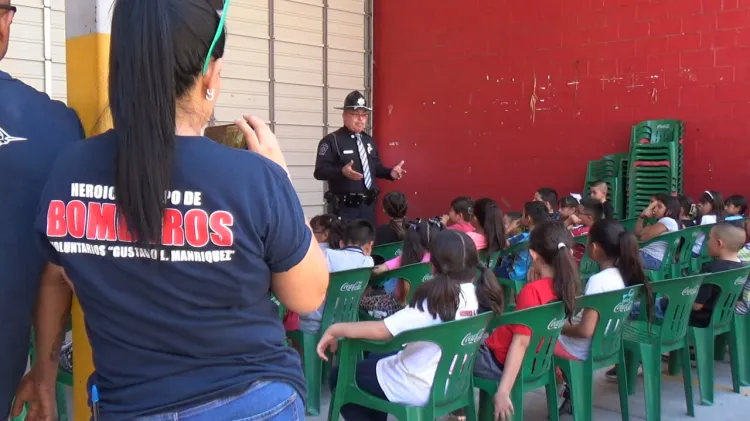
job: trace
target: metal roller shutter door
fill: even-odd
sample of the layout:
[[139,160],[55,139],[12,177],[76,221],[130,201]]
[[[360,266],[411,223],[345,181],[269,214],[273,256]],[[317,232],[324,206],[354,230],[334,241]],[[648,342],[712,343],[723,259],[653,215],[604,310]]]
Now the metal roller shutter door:
[[65,101],[67,97],[65,59],[65,0],[14,0],[13,3],[18,9],[11,27],[11,37],[8,53],[0,64],[0,68],[5,71],[40,91],[48,93],[52,98]]

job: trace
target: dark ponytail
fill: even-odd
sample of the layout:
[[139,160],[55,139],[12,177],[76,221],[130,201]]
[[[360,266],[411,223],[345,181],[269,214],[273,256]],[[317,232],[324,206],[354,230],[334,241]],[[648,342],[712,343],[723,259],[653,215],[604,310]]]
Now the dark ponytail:
[[596,244],[607,258],[613,260],[626,286],[643,285],[648,298],[647,305],[648,314],[651,315],[652,299],[651,286],[644,271],[638,242],[634,234],[625,230],[617,220],[605,219],[595,223],[588,232],[589,244]]
[[328,240],[329,248],[334,249],[341,249],[341,242],[345,241],[345,237],[347,225],[345,221],[337,217],[331,221]]
[[[494,276],[487,268],[480,264],[478,253],[473,241],[469,236],[462,232],[450,230],[443,230],[435,238],[431,259],[435,272],[433,279],[422,284],[416,291],[409,306],[429,313],[433,318],[438,317],[443,321],[453,321],[460,304],[461,292],[461,284],[470,283],[475,283],[477,298],[480,308],[487,308],[500,315],[503,309],[503,297],[502,290]],[[481,268],[481,276],[478,282],[475,282],[477,268]]]
[[494,253],[503,250],[506,245],[506,235],[502,211],[494,200],[487,198],[480,198],[475,202],[474,207],[475,216],[482,227],[487,240],[487,249],[488,253]]
[[571,319],[576,309],[576,298],[579,293],[580,278],[577,264],[572,254],[573,238],[571,234],[560,221],[547,221],[537,226],[532,230],[529,242],[529,248],[538,254],[554,271],[553,282],[553,288],[556,294],[564,304],[567,318]]
[[[112,16],[109,74],[109,100],[117,142],[115,164],[115,189],[118,208],[135,240],[141,243],[160,243],[166,192],[170,189],[174,160],[177,100],[190,91],[197,81],[219,24],[219,16],[206,0],[117,0]],[[222,36],[214,48],[212,58],[219,58],[223,55],[225,36]]]
[[406,221],[406,217],[408,209],[408,202],[405,196],[402,192],[395,191],[387,193],[383,199],[383,206],[384,210],[390,219],[389,224],[393,231],[396,233],[399,240],[403,241],[405,238],[407,226]]

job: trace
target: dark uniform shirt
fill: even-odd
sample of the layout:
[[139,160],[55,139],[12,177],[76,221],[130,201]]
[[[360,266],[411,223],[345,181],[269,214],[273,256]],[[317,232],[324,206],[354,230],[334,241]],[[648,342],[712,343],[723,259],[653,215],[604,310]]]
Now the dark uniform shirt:
[[[329,189],[334,194],[367,193],[364,180],[350,180],[343,175],[342,170],[344,166],[353,161],[352,169],[363,174],[355,133],[343,127],[325,136],[319,143],[314,174],[315,179],[329,182]],[[392,169],[384,166],[379,157],[374,139],[365,132],[361,133],[362,142],[368,157],[372,180],[372,189],[376,187],[375,178],[392,179],[390,174]]]
[[26,369],[33,307],[38,290],[39,280],[45,261],[37,246],[33,228],[34,218],[44,184],[54,161],[61,150],[84,136],[80,122],[75,112],[58,101],[54,101],[44,94],[0,71],[0,324],[2,339],[0,343],[0,419],[5,419],[18,382]]

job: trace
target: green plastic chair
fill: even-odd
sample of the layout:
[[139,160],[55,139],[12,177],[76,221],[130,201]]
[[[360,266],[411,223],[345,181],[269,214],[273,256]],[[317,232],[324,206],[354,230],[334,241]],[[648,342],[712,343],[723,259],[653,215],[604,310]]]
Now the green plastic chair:
[[[524,357],[523,365],[511,392],[511,398],[515,411],[512,421],[520,421],[524,420],[523,398],[525,393],[545,386],[549,412],[551,421],[559,421],[556,378],[554,366],[554,349],[565,321],[564,305],[560,302],[507,313],[490,322],[491,327],[506,325],[522,325],[531,329],[532,333],[528,348]],[[480,390],[479,411],[479,421],[494,421],[494,408],[493,397],[499,385],[498,381],[482,378],[474,376],[474,385]]]
[[[721,292],[717,297],[709,326],[705,328],[690,327],[690,337],[695,347],[695,352],[702,405],[712,405],[714,400],[714,343],[717,336],[730,333],[732,329],[735,316],[735,307],[750,271],[750,266],[742,268],[721,272],[706,274],[703,281],[703,285],[714,285],[720,288]],[[733,391],[740,394],[740,376],[738,360],[739,354],[739,348],[734,341],[730,341],[731,353],[731,367]]]
[[[25,421],[27,413],[27,410],[26,405],[24,405],[20,414],[16,417],[12,417],[11,416],[10,421]],[[14,400],[12,404],[11,405],[11,409],[14,402]]]
[[[468,419],[476,419],[472,380],[474,361],[492,313],[485,313],[477,316],[445,323],[430,327],[403,332],[387,342],[380,342],[346,339],[342,340],[339,353],[340,361],[337,386],[330,402],[329,421],[338,421],[341,409],[345,404],[354,404],[392,414],[402,421],[416,421],[433,420],[462,408],[467,408]],[[421,407],[411,406],[386,401],[361,390],[356,383],[356,365],[362,352],[389,353],[402,350],[403,346],[414,342],[431,342],[441,347],[441,356],[434,379],[430,397],[426,405]]]
[[484,250],[479,251],[479,258],[480,262],[487,266],[490,270],[494,270],[497,264],[504,252],[503,250],[490,254]]
[[403,242],[401,241],[399,242],[391,243],[380,245],[373,247],[371,254],[373,256],[378,256],[382,257],[385,261],[389,260],[401,255],[403,251]]
[[704,229],[700,226],[695,226],[678,231],[682,238],[681,244],[677,251],[675,262],[671,266],[671,278],[677,278],[690,275],[698,274],[701,271],[695,271],[693,266],[694,259],[692,255],[692,250],[698,238],[704,233]]
[[647,245],[658,242],[666,242],[667,246],[662,262],[661,267],[657,270],[647,270],[645,271],[650,280],[655,281],[668,279],[672,278],[672,268],[683,237],[680,231],[674,231],[676,232],[665,233],[644,242],[639,243],[639,248],[642,248]]
[[359,304],[368,284],[369,279],[372,272],[372,268],[362,268],[353,270],[331,273],[325,304],[325,308],[321,322],[321,330],[317,333],[313,334],[296,331],[287,332],[287,336],[301,346],[303,353],[303,366],[307,387],[307,414],[317,416],[320,412],[320,398],[322,378],[322,363],[317,354],[316,348],[322,334],[331,324],[342,322],[353,322],[358,320],[359,310]]
[[692,273],[696,274],[700,273],[704,265],[712,261],[713,259],[708,253],[708,247],[707,247],[709,235],[711,230],[716,224],[707,224],[694,227],[699,229],[705,236],[701,248],[700,253],[698,257],[692,257],[691,261],[692,263]]
[[645,391],[646,419],[650,421],[659,421],[661,417],[661,355],[666,352],[680,353],[683,379],[688,415],[694,417],[694,408],[688,338],[688,320],[700,286],[704,278],[703,274],[670,280],[655,282],[651,284],[652,293],[668,297],[669,302],[662,320],[653,317],[650,324],[646,319],[646,305],[641,306],[639,319],[626,323],[623,336],[627,374],[627,383],[630,394],[634,393],[639,362],[643,365]]
[[730,346],[738,351],[732,355],[737,355],[737,363],[732,362],[732,365],[737,367],[737,371],[740,376],[740,386],[750,386],[750,315],[742,315],[736,314],[734,318],[734,323],[730,338]]
[[[372,277],[370,281],[370,286],[379,287],[391,279],[402,279],[409,283],[410,287],[409,292],[406,298],[406,302],[409,303],[413,297],[416,290],[422,283],[433,278],[433,271],[431,263],[426,262],[424,263],[419,263],[402,266],[396,269],[387,271]],[[360,313],[360,320],[377,320],[363,309]]]
[[563,371],[571,387],[571,398],[574,420],[579,421],[593,421],[593,404],[594,398],[593,371],[616,364],[618,372],[618,385],[620,401],[620,407],[623,421],[629,421],[628,388],[625,367],[624,347],[622,345],[622,339],[625,323],[633,306],[634,301],[641,298],[642,286],[635,286],[620,290],[606,293],[583,296],[577,299],[577,308],[582,309],[588,308],[598,311],[599,317],[592,339],[588,358],[583,361],[576,361],[555,357],[556,365]]

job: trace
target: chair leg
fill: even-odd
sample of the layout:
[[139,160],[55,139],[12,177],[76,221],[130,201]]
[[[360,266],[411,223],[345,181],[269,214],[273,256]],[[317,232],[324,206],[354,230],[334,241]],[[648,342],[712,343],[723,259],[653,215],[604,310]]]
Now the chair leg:
[[625,355],[628,393],[631,396],[635,394],[635,387],[636,383],[639,364],[642,358],[640,355],[640,351],[630,350],[625,350]]
[[491,394],[481,389],[479,391],[479,414],[478,421],[494,421],[494,407],[493,398]]
[[550,371],[548,382],[545,387],[546,391],[547,403],[550,421],[559,421],[558,397],[557,390],[557,386],[556,375],[554,366],[553,364],[549,371]]
[[592,407],[594,399],[593,388],[593,375],[592,370],[588,369],[592,365],[584,363],[573,362],[568,373],[568,382],[570,387],[573,415],[574,421],[592,421]]
[[714,384],[713,380],[714,372],[714,337],[712,329],[708,328],[690,328],[690,335],[692,336],[695,349],[697,371],[702,405],[710,406],[713,405],[714,395]]
[[727,347],[729,342],[729,338],[728,334],[722,334],[716,336],[714,340],[714,357],[715,361],[723,362],[725,359]]
[[641,345],[641,349],[644,379],[644,389],[646,409],[646,419],[649,421],[661,421],[661,358],[659,346],[645,345]]
[[58,416],[59,421],[68,421],[67,395],[63,384],[57,383],[56,392],[56,401]]
[[746,358],[739,353],[741,346],[739,343],[739,338],[736,329],[736,323],[730,332],[729,338],[730,348],[730,364],[732,379],[732,385],[734,393],[740,393],[740,390],[742,382],[742,373],[744,368],[743,363]]
[[750,315],[735,315],[733,330],[738,348],[736,354],[738,358],[738,366],[739,382],[741,386],[750,386]]
[[308,415],[315,416],[319,415],[320,411],[321,385],[321,380],[322,362],[317,355],[316,348],[317,343],[315,335],[304,334],[302,339],[303,357],[303,364],[305,377],[307,388],[307,405],[306,412]]
[[690,358],[689,344],[686,338],[684,347],[682,351],[682,367],[683,383],[686,401],[687,413],[690,417],[695,417],[694,404]]
[[618,389],[620,402],[622,421],[629,421],[630,419],[629,409],[628,380],[624,354],[624,350],[621,349],[619,362],[617,366]]
[[474,388],[470,388],[468,392],[469,403],[466,408],[466,412],[467,420],[477,420],[477,411],[474,398]]

